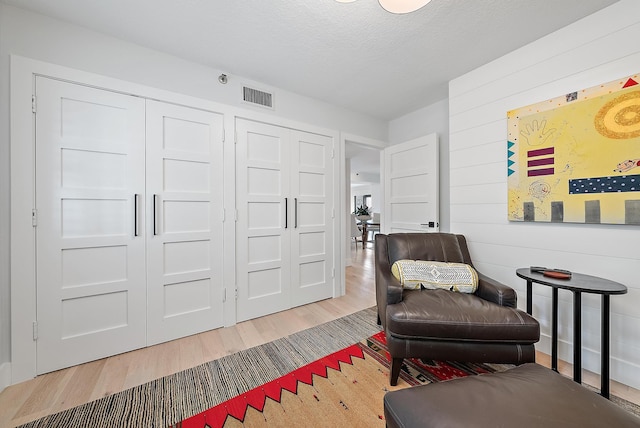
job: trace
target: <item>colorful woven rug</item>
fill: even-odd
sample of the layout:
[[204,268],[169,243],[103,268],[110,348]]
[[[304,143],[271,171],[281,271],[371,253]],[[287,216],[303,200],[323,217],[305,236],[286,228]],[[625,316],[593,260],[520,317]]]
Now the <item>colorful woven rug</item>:
[[299,426],[301,420],[308,426],[384,426],[382,399],[386,391],[477,374],[506,370],[513,365],[448,363],[429,360],[413,359],[405,360],[397,387],[388,386],[389,360],[384,332],[380,332],[359,343],[348,347],[304,366],[286,375],[246,392],[173,426],[177,428],[211,428],[241,426],[263,427],[280,426]]
[[20,428],[71,427],[112,428],[116,427],[155,428],[169,426],[282,376],[292,372],[301,367],[354,344],[380,331],[376,323],[376,309],[370,308],[282,338],[143,384],[64,411],[23,424]]
[[[387,391],[474,374],[505,370],[510,365],[448,363],[426,360],[406,360],[396,387],[389,387],[389,363],[384,335],[376,324],[376,311],[371,308],[263,345],[257,346],[80,406],[30,422],[22,427],[199,427],[279,427],[302,426],[327,427],[345,426],[354,427],[384,427],[383,396]],[[637,405],[613,396],[611,401],[640,416],[640,409]]]

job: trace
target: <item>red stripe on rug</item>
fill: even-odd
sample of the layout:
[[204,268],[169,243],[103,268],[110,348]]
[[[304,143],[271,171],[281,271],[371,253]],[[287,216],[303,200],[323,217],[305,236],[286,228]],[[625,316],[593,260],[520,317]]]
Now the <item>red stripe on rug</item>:
[[267,397],[280,404],[282,389],[297,394],[298,381],[313,386],[313,374],[324,378],[328,377],[327,367],[340,372],[340,362],[353,365],[353,357],[364,359],[363,349],[357,344],[348,347],[297,369],[283,376],[226,401],[203,412],[186,419],[174,426],[182,428],[202,428],[206,427],[215,428],[224,426],[226,420],[229,415],[243,423],[249,406],[261,412],[263,412]]

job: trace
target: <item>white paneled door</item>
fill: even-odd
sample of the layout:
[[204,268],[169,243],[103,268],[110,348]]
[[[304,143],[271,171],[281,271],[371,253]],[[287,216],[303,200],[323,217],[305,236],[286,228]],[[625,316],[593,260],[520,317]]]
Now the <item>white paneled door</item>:
[[289,177],[290,173],[290,146],[288,142],[289,129],[243,120],[236,120],[237,142],[236,146],[237,178],[236,202],[238,209],[238,220],[236,230],[238,300],[237,301],[237,320],[241,321],[284,310],[291,306],[290,280],[291,270],[289,261],[290,257],[290,231],[294,223],[290,208],[294,202],[290,195]]
[[437,232],[439,228],[439,162],[438,139],[435,133],[406,142],[384,148],[384,212],[385,216],[384,233],[421,232]]
[[143,199],[145,188],[145,103],[143,99],[39,77],[36,81],[37,108],[36,123],[36,211],[34,218],[37,234],[37,371],[43,373],[145,346],[146,311],[145,248],[145,210]]
[[148,345],[170,340],[219,327],[223,325],[222,248],[223,218],[222,195],[223,147],[223,118],[220,114],[154,101],[147,101],[147,209],[150,219],[146,230],[148,238],[148,325],[147,329]]
[[332,154],[332,138],[246,120],[238,119],[236,123],[237,194],[238,220],[236,229],[238,298],[237,305],[237,320],[241,321],[280,311],[295,306],[331,297],[333,292],[333,271]]
[[222,257],[223,245],[222,170],[223,117],[219,114],[39,77],[36,81],[36,210],[34,214],[37,254],[37,323],[34,330],[37,337],[37,373],[43,373],[219,327],[223,325]]
[[332,255],[333,217],[331,198],[333,182],[332,165],[332,139],[326,136],[293,130],[290,135],[291,155],[291,194],[294,198],[293,213],[294,223],[291,231],[291,280],[292,306],[297,306],[332,297],[333,259]]

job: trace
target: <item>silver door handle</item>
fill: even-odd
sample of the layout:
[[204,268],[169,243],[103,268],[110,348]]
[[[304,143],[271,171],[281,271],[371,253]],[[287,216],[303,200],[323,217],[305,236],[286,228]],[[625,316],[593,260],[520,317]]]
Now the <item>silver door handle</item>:
[[298,226],[298,199],[296,198],[294,198],[294,228],[297,228]]

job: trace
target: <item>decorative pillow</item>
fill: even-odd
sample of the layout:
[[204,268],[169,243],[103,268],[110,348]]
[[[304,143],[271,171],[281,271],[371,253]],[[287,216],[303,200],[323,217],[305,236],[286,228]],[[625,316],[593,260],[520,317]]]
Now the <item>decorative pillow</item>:
[[478,275],[474,268],[466,264],[416,260],[398,260],[392,266],[392,273],[400,282],[404,288],[413,289],[419,289],[423,287],[427,289],[445,289],[458,292],[467,293],[474,293],[478,285]]

